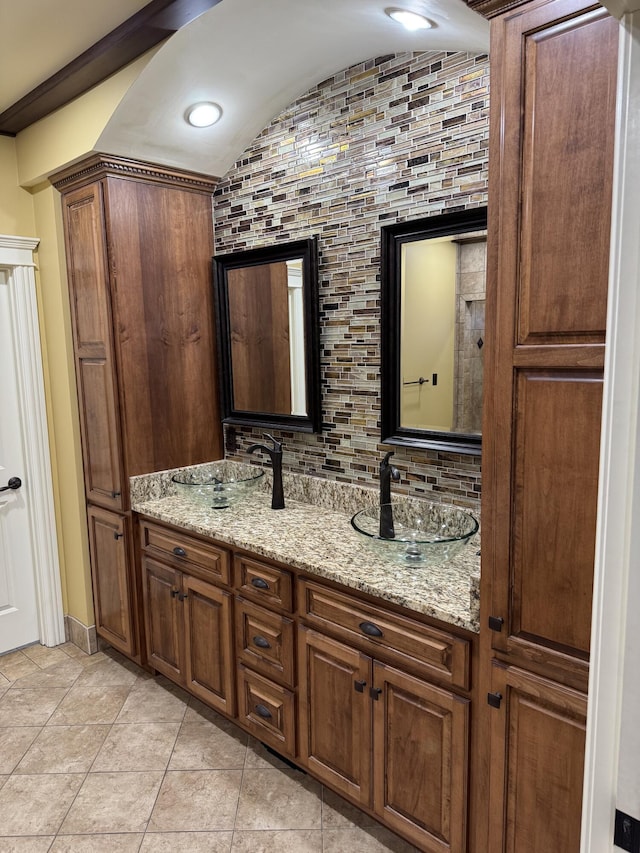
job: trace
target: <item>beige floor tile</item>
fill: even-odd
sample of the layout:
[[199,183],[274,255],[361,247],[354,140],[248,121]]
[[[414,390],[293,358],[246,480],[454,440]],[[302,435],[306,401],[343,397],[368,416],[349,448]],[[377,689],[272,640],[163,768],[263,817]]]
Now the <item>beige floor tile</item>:
[[57,647],[71,658],[76,658],[81,659],[90,657],[85,651],[73,643],[71,642],[66,642]]
[[84,773],[88,772],[110,729],[108,725],[86,725],[82,726],[50,726],[43,728],[14,771],[19,774],[50,773]]
[[74,683],[82,671],[82,667],[67,656],[63,655],[64,660],[23,676],[15,681],[13,686],[17,688],[30,689],[37,689],[51,687],[59,687],[70,688]]
[[162,772],[116,772],[114,773],[91,773],[87,776],[60,829],[60,834],[65,835],[71,834],[141,832],[145,830],[162,781]]
[[236,822],[236,829],[321,829],[321,785],[300,771],[269,769],[249,769],[245,767]]
[[21,650],[16,650],[0,655],[0,672],[4,665],[13,663],[17,661],[23,661],[25,658],[24,652]]
[[233,833],[229,831],[221,831],[217,832],[196,832],[146,833],[139,853],[230,853]]
[[55,834],[82,784],[84,778],[82,774],[43,774],[39,775],[12,775],[0,791],[0,831],[5,835],[34,835]]
[[150,680],[139,683],[131,690],[117,719],[117,723],[164,722],[182,722],[187,708],[188,695],[167,682],[158,680]]
[[418,849],[381,826],[368,828],[332,829],[323,831],[323,849],[324,853],[365,853],[419,853]]
[[238,831],[234,833],[231,853],[322,853],[322,832],[318,830],[263,830],[261,831]]
[[138,674],[105,656],[101,661],[83,667],[81,673],[78,677],[76,684],[78,688],[85,688],[117,686],[132,688],[138,680]]
[[0,775],[0,789],[2,788],[6,781],[10,778],[9,775]]
[[244,767],[248,736],[230,721],[221,721],[214,723],[205,721],[199,722],[183,722],[169,764],[169,770],[231,769]]
[[198,831],[225,830],[233,829],[235,820],[242,777],[242,770],[208,770],[206,771],[168,771],[166,775],[150,820],[148,830],[154,832],[188,830]]
[[41,726],[47,722],[67,693],[66,688],[28,689],[10,688],[0,699],[0,727],[21,726]]
[[41,732],[41,727],[8,727],[6,728],[0,728],[0,773],[4,774],[8,774],[12,773],[37,736]]
[[114,722],[123,706],[129,693],[129,688],[125,686],[112,685],[89,687],[78,687],[77,683],[68,692],[49,722],[50,725],[110,724]]
[[216,711],[204,703],[192,696],[189,696],[188,707],[184,719],[185,722],[200,722],[207,721],[216,723],[226,719]]
[[11,656],[10,655],[5,658],[0,658],[0,674],[4,676],[10,683],[30,673],[39,671],[39,666],[22,654],[21,657],[8,660]]
[[0,836],[0,850],[4,853],[46,853],[49,851],[53,836],[11,837]]
[[177,722],[171,723],[152,723],[114,724],[97,756],[92,768],[92,772],[107,771],[137,771],[166,770],[181,724]]
[[255,738],[250,736],[246,756],[245,767],[255,769],[267,769],[271,768],[284,769],[291,769],[290,765],[280,758],[263,744]]
[[50,849],[50,853],[137,853],[143,837],[140,833],[122,833],[118,834],[110,834],[83,836],[79,835],[57,836]]
[[378,822],[373,818],[324,786],[323,791],[322,814],[322,829],[328,829],[379,826]]
[[26,648],[22,650],[25,656],[34,662],[41,668],[45,668],[55,664],[63,663],[69,657],[58,647],[51,648],[38,644]]

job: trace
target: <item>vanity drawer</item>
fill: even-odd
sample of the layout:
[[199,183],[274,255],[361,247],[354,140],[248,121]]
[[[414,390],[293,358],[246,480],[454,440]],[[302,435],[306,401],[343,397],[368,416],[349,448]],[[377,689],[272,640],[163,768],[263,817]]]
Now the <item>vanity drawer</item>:
[[270,677],[283,682],[290,687],[294,687],[294,625],[293,621],[278,613],[270,611],[239,597],[236,600],[236,648],[238,660]]
[[165,527],[147,523],[141,523],[141,542],[143,550],[150,555],[170,560],[173,566],[177,565],[206,580],[214,580],[229,584],[230,580],[230,556],[227,551]]
[[291,612],[293,605],[293,585],[291,573],[284,569],[261,562],[236,553],[235,557],[236,575],[236,585],[240,593],[244,596],[262,604]]
[[381,656],[398,665],[410,666],[453,686],[469,690],[470,643],[464,639],[379,607],[361,601],[354,597],[323,586],[310,580],[301,579],[301,605],[305,620],[311,625],[366,648],[370,654]]
[[281,753],[295,758],[295,697],[292,692],[249,670],[239,663],[238,668],[238,712],[239,718],[255,737],[271,746]]

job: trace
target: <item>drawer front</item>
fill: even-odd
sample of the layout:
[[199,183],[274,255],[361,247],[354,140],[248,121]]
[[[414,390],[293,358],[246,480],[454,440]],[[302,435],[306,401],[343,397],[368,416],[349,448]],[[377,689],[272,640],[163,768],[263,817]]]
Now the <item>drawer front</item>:
[[205,580],[212,580],[229,584],[230,580],[230,554],[225,550],[193,538],[185,534],[154,524],[141,523],[142,547],[146,553],[160,558],[169,559],[173,565],[186,569],[192,574],[200,577]]
[[262,604],[291,612],[293,604],[293,586],[291,573],[283,569],[263,563],[241,555],[235,555],[236,573],[236,583],[238,590],[244,596]]
[[265,609],[241,598],[236,599],[236,647],[238,659],[250,667],[291,687],[294,686],[294,622],[280,614]]
[[301,579],[300,599],[305,620],[310,624],[364,647],[370,654],[384,657],[398,665],[410,666],[444,682],[465,689],[469,689],[469,673],[470,647],[468,641],[446,632],[430,627],[411,619],[362,602],[351,596],[338,592],[306,579]]
[[269,745],[282,754],[295,757],[295,697],[292,692],[249,670],[241,664],[238,667],[238,713],[240,721],[260,740]]

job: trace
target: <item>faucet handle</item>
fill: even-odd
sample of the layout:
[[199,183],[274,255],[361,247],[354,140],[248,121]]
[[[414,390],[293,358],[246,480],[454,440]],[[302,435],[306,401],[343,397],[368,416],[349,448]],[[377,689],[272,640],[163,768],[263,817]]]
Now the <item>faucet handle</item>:
[[282,452],[282,443],[278,441],[270,434],[266,432],[262,434],[267,438],[273,443],[274,447],[273,449],[277,452]]

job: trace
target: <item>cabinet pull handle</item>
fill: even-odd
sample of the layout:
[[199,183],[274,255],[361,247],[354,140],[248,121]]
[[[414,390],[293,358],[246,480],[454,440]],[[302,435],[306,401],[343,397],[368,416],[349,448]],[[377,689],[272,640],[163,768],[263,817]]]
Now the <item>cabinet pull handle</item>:
[[117,540],[121,539],[124,535],[122,532],[118,533],[119,532],[114,532],[113,537],[116,541]]
[[186,551],[181,547],[177,546],[173,548],[173,552],[175,556],[181,557],[185,557],[187,556]]
[[355,680],[354,683],[354,688],[356,692],[363,693],[366,685],[366,681],[362,680]]
[[271,719],[272,715],[271,711],[263,704],[255,704],[255,710],[258,715],[266,719]]
[[170,592],[170,596],[173,598],[177,597],[179,594],[179,589],[172,589]]
[[383,637],[383,631],[379,628],[373,623],[366,621],[359,623],[360,629],[367,635],[371,637]]
[[490,629],[496,632],[501,632],[504,623],[504,619],[502,617],[490,616],[488,620],[488,624]]
[[269,585],[264,579],[259,577],[256,577],[251,580],[251,583],[255,588],[263,590],[269,590]]
[[498,692],[494,693],[487,693],[487,700],[489,705],[495,708],[500,708],[502,698],[502,694]]
[[114,500],[115,499],[121,496],[121,492],[119,491],[113,491],[111,492],[111,496]]
[[188,598],[188,594],[186,593],[179,593],[178,596],[178,598],[181,602],[187,599]]
[[370,695],[373,700],[378,701],[380,696],[382,692],[382,688],[377,688],[373,687],[371,688],[370,689]]
[[271,648],[271,645],[265,637],[259,635],[253,636],[253,640],[254,645],[260,648],[267,649]]

